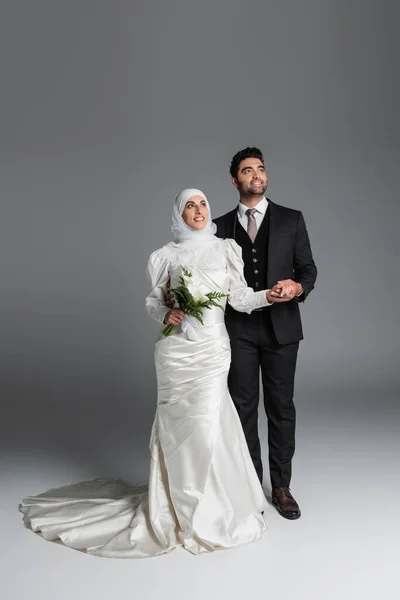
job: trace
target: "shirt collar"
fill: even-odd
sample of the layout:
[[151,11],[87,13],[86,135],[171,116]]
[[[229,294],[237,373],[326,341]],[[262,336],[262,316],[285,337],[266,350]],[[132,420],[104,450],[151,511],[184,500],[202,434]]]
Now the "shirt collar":
[[[259,202],[258,204],[253,207],[257,210],[255,211],[257,211],[263,215],[265,215],[266,212],[268,207],[268,202],[264,196]],[[243,217],[248,209],[248,207],[241,203],[239,203],[238,208],[238,212],[240,217]]]

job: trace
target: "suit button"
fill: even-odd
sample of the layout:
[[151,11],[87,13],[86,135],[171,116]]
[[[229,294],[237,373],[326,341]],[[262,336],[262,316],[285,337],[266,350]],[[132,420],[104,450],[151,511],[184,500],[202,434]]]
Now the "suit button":
[[252,248],[252,252],[255,253],[258,251],[254,248]]
[[252,259],[254,263],[257,263],[257,258],[254,258]]
[[254,270],[254,274],[256,275],[260,272],[258,270]]
[[256,287],[259,287],[259,283],[257,281],[255,284]]

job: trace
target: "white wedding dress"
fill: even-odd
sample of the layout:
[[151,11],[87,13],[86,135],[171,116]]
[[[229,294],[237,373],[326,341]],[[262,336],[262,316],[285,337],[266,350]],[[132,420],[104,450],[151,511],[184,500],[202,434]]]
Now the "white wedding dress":
[[[262,513],[266,506],[265,498],[250,457],[240,421],[228,391],[227,378],[230,362],[230,344],[224,321],[224,311],[217,307],[204,311],[204,326],[189,318],[168,337],[160,335],[154,349],[158,386],[158,397],[150,444],[150,478],[148,487],[133,488],[121,480],[98,479],[49,490],[42,494],[25,498],[20,506],[25,523],[48,540],[60,540],[67,546],[103,557],[138,558],[159,555],[181,545],[193,554],[234,547],[257,540],[267,528]],[[232,240],[216,240],[201,248],[190,242],[170,243],[151,255],[147,267],[153,290],[146,300],[147,310],[151,316],[162,322],[168,309],[164,304],[164,296],[169,278],[173,287],[178,285],[183,266],[192,272],[191,287],[193,294],[219,291],[229,294],[229,302],[237,311],[248,312],[268,305],[264,292],[254,292],[245,282],[240,247]]]

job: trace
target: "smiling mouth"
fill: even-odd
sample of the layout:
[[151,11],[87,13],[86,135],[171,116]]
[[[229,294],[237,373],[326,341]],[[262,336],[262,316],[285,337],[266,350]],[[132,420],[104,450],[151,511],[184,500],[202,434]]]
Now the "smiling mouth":
[[196,217],[198,218],[194,218],[194,221],[204,221],[204,217]]
[[262,182],[260,181],[255,181],[251,183],[253,184],[251,185],[261,186],[262,184]]

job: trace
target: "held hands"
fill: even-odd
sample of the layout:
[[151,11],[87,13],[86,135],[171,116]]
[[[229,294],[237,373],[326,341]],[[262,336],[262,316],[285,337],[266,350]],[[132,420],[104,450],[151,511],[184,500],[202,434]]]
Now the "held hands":
[[302,288],[301,284],[294,281],[290,279],[278,281],[271,290],[267,290],[267,298],[268,302],[273,303],[278,303],[290,301],[296,296],[302,292]]
[[[266,291],[266,297],[269,303],[279,303],[291,301],[294,297],[299,295],[303,290],[302,285],[290,279],[280,280],[274,285],[272,289]],[[177,325],[180,324],[185,317],[185,313],[179,309],[175,308],[174,307],[175,300],[173,294],[168,290],[165,296],[165,304],[167,307],[172,309],[165,315],[164,323]],[[168,288],[170,284],[168,281]]]

